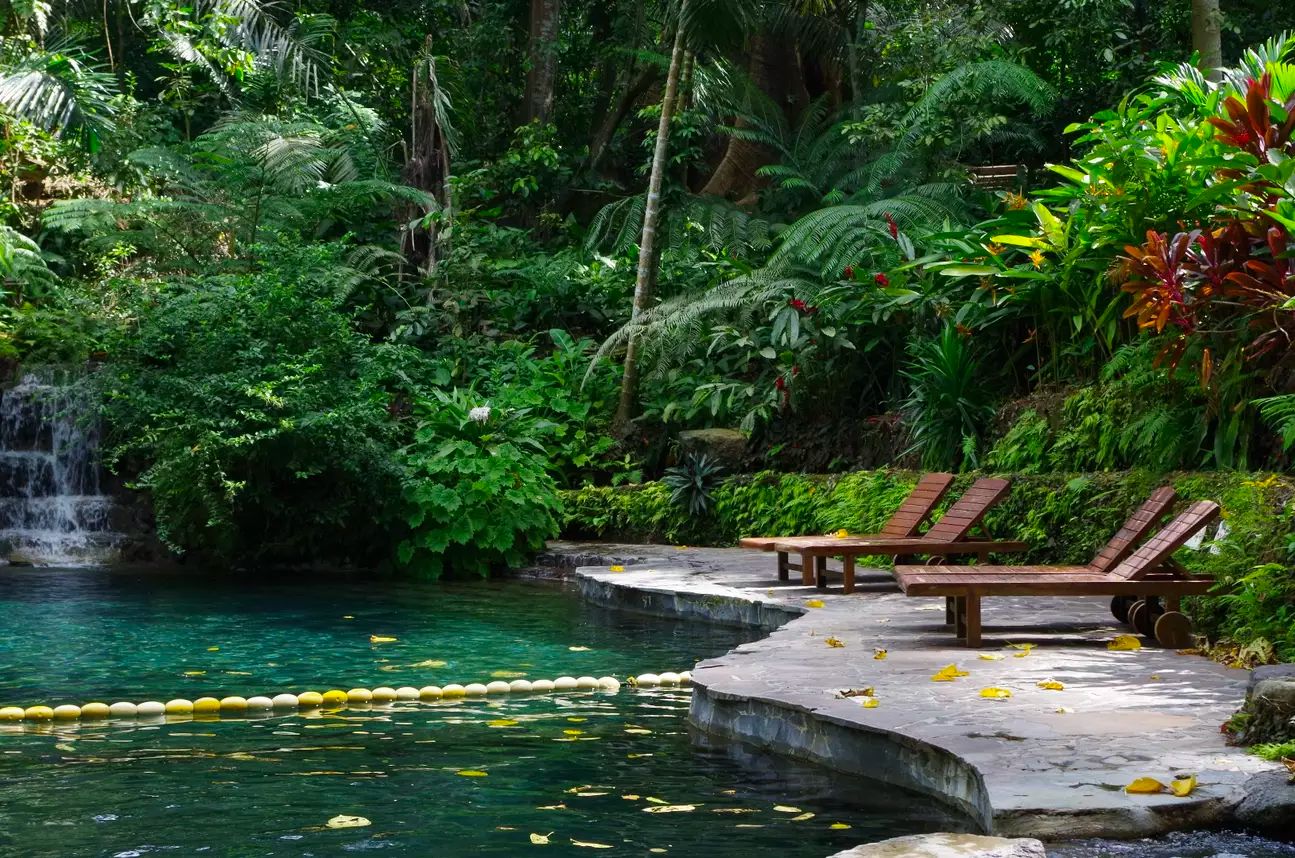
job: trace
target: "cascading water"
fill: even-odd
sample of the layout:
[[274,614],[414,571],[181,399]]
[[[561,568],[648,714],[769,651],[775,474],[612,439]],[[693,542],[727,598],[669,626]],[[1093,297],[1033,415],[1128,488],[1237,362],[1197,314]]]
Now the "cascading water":
[[6,557],[42,565],[86,565],[111,560],[122,537],[112,530],[113,500],[101,492],[99,464],[96,455],[97,432],[78,423],[78,398],[75,386],[68,382],[67,373],[52,369],[27,369],[18,383],[0,393],[0,542],[7,543]]

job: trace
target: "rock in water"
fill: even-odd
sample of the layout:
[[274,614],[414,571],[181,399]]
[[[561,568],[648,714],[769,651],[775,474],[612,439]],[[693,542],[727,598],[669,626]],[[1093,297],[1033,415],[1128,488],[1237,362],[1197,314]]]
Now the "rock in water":
[[1245,784],[1246,796],[1235,811],[1236,819],[1247,827],[1275,837],[1286,838],[1295,827],[1295,787],[1285,771],[1271,771],[1252,776]]
[[716,428],[714,429],[686,430],[679,433],[678,440],[681,453],[705,454],[731,471],[740,470],[746,455],[747,439],[739,430]]
[[966,834],[939,833],[895,838],[857,847],[836,854],[831,858],[1047,858],[1041,841],[1030,838],[1013,839]]
[[1242,711],[1249,716],[1239,738],[1243,744],[1272,743],[1279,744],[1295,740],[1295,676],[1279,676],[1257,682]]

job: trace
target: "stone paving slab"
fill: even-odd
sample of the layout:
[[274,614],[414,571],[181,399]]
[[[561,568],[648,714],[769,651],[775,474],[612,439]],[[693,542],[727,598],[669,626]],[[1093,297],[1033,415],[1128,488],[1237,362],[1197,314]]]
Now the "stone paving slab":
[[[585,597],[610,606],[770,628],[771,635],[696,666],[691,720],[704,730],[941,797],[976,819],[987,833],[1055,839],[1138,836],[1236,821],[1233,811],[1247,797],[1247,782],[1277,768],[1224,743],[1219,728],[1245,696],[1248,672],[1150,645],[1132,653],[1107,650],[1105,642],[1129,630],[1116,625],[1104,600],[1089,598],[1003,598],[984,601],[984,644],[973,650],[958,645],[945,625],[943,600],[904,598],[886,570],[859,570],[859,591],[846,597],[837,584],[826,591],[777,580],[772,554],[742,550],[557,543],[550,557],[580,557],[576,578]],[[1178,772],[1195,772],[1201,784],[1189,798],[1127,795],[1122,788],[1141,776],[1168,782]],[[840,699],[840,690],[874,687],[877,707],[864,709],[860,698]],[[951,682],[933,682],[931,676],[950,663],[971,674]],[[995,700],[979,696],[987,686],[1010,689],[1011,699]],[[1063,683],[1061,692],[1037,687],[1045,679]],[[1034,644],[1025,656],[1010,644]]]

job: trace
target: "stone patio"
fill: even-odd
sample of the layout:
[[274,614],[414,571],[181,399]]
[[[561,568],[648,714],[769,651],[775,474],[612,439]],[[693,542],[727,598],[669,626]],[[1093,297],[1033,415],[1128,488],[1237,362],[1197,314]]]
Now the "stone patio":
[[[770,629],[768,637],[696,666],[691,719],[703,730],[939,797],[968,814],[988,834],[1056,839],[1145,836],[1171,830],[1240,823],[1295,824],[1295,787],[1264,802],[1260,815],[1248,809],[1261,782],[1271,794],[1275,767],[1224,743],[1219,728],[1244,698],[1248,673],[1147,644],[1132,653],[1107,650],[1106,642],[1128,630],[1115,625],[1104,599],[1007,598],[985,600],[983,646],[971,650],[958,645],[945,625],[943,599],[906,599],[885,570],[860,570],[858,593],[843,596],[838,583],[826,591],[777,580],[773,555],[737,549],[677,549],[667,546],[554,543],[545,562],[576,567],[575,578],[584,596],[605,606]],[[1125,794],[1123,787],[1142,776],[1168,783],[1179,772],[1196,773],[1200,784],[1190,797]],[[875,709],[838,692],[870,687],[875,691]],[[930,678],[949,663],[970,674],[944,683]],[[987,699],[979,692],[990,687],[1010,689],[1009,699]],[[1048,679],[1065,685],[1059,692],[1037,686]],[[1034,644],[1028,652],[1010,645]]]

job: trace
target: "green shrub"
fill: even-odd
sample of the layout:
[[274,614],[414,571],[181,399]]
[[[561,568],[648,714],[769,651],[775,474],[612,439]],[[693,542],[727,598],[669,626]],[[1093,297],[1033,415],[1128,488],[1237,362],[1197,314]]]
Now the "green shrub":
[[433,398],[421,400],[415,406],[418,423],[413,443],[403,450],[405,516],[412,533],[397,548],[400,562],[422,576],[437,577],[447,570],[486,575],[492,567],[521,565],[526,553],[543,548],[544,540],[557,534],[562,505],[552,478],[547,474],[544,449],[535,437],[536,426],[525,409],[503,410],[480,404],[471,392],[457,390],[452,393],[436,391]]

